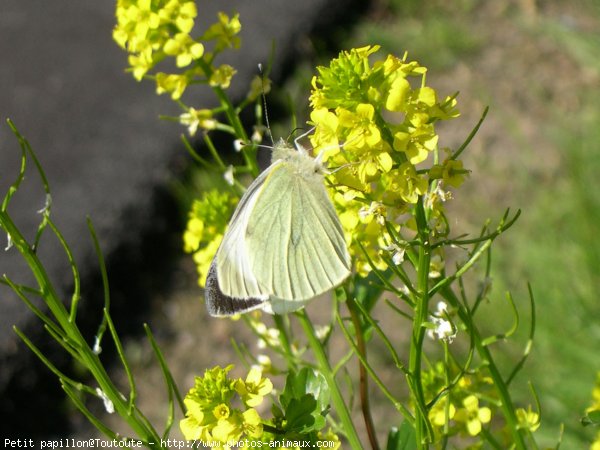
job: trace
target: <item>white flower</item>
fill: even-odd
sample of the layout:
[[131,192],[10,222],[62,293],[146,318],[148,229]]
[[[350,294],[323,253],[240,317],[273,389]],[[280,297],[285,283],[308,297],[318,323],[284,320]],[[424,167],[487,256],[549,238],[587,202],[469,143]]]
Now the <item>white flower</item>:
[[241,152],[242,148],[246,145],[241,139],[235,139],[233,142],[234,150],[237,152]]
[[212,118],[212,111],[205,109],[197,110],[194,108],[189,108],[187,112],[183,113],[179,116],[179,121],[182,125],[187,126],[189,135],[194,136],[199,127],[209,130],[216,129],[217,121]]
[[257,362],[258,364],[252,366],[252,367],[256,367],[258,369],[262,372],[269,371],[272,365],[270,357],[268,355],[260,354],[257,357]]
[[363,207],[359,210],[358,214],[361,219],[366,219],[370,216],[374,216],[376,220],[379,225],[384,226],[385,224],[385,216],[384,218],[385,209],[383,205],[379,202],[373,201],[367,209],[367,207]]
[[234,186],[234,172],[233,174],[234,169],[233,165],[229,165],[225,172],[224,172],[223,176],[225,180],[230,186]]
[[439,317],[441,317],[448,313],[448,308],[447,304],[443,301],[439,301],[441,302],[438,302],[436,311],[435,315]]
[[255,143],[259,143],[262,142],[263,132],[257,127],[256,126],[251,137],[251,141]]
[[322,339],[323,339],[327,336],[331,329],[330,325],[326,325],[324,326],[320,326],[316,327],[315,332],[316,337],[321,340]]
[[452,198],[451,192],[445,191],[441,188],[441,183],[438,183],[434,190],[425,194],[425,207],[428,209],[433,209],[434,205],[439,199],[442,203],[447,201]]
[[441,301],[437,303],[437,309],[429,319],[429,321],[433,324],[433,328],[429,328],[426,333],[431,340],[437,339],[452,343],[457,333],[457,331],[451,322],[447,319],[449,316],[449,311],[448,306],[445,302]]
[[430,320],[433,324],[435,328],[428,329],[427,333],[429,338],[433,340],[437,339],[452,343],[456,335],[456,331],[453,326],[451,322],[443,318],[435,317],[430,315]]
[[392,260],[395,265],[400,265],[404,260],[405,253],[406,249],[402,247],[395,243],[392,243],[392,244],[382,248],[391,253],[392,253]]
[[103,391],[98,387],[97,389],[96,387],[96,392],[98,395],[103,401],[105,409],[107,413],[111,414],[115,412],[113,403]]

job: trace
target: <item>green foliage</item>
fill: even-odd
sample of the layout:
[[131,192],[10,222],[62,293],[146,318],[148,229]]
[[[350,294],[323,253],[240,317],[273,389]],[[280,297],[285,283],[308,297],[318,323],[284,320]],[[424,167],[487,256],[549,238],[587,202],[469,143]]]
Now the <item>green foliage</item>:
[[285,426],[286,432],[293,432],[304,433],[321,430],[325,425],[325,417],[329,408],[329,389],[323,375],[307,367],[303,367],[298,373],[291,371],[287,375],[285,387],[279,399],[282,407],[285,412],[284,417],[286,424]]
[[[394,424],[387,436],[387,450],[434,448],[538,448],[534,435],[542,416],[535,390],[526,408],[515,403],[511,392],[531,350],[536,324],[533,294],[529,291],[530,312],[522,351],[500,364],[495,350],[502,341],[520,339],[522,316],[512,295],[502,307],[514,322],[506,329],[488,331],[483,312],[488,297],[492,243],[513,225],[520,214],[506,211],[494,225],[488,221],[475,236],[455,236],[444,204],[470,173],[460,160],[488,111],[458,148],[441,147],[437,123],[458,117],[456,94],[442,95],[426,84],[426,68],[405,55],[381,54],[377,45],[341,52],[328,66],[318,67],[311,87],[311,143],[333,170],[327,179],[354,259],[355,273],[347,283],[335,290],[331,313],[319,313],[325,325],[317,329],[304,309],[290,316],[274,318],[274,328],[267,328],[262,315],[253,313],[243,319],[275,358],[251,354],[244,345],[237,347],[241,357],[253,364],[245,380],[229,378],[230,367],[208,369],[182,400],[164,357],[147,329],[149,340],[165,377],[170,412],[162,434],[156,431],[137,407],[135,383],[109,312],[109,295],[95,348],[88,347],[76,326],[79,278],[69,248],[51,220],[49,186],[27,142],[14,130],[24,151],[22,169],[4,199],[0,213],[0,225],[29,264],[38,282],[38,287],[17,286],[7,276],[3,280],[41,320],[49,333],[97,381],[98,389],[66,377],[17,329],[19,336],[53,371],[76,406],[100,431],[111,437],[117,434],[89,411],[81,397],[96,397],[115,410],[145,444],[170,434],[177,407],[185,417],[179,423],[184,436],[224,446],[237,439],[286,442],[330,440],[340,447],[339,433],[352,449],[364,448],[350,401],[356,389],[370,447],[378,448],[377,433],[384,433],[373,420],[370,399],[374,389],[383,401],[376,409],[385,409]],[[224,175],[225,191],[211,185],[192,206],[183,245],[194,256],[202,281],[234,205],[244,189],[244,175],[257,176],[256,150],[265,132],[259,92],[269,90],[268,80],[255,78],[242,102],[235,106],[226,94],[236,68],[214,63],[220,54],[241,47],[239,15],[219,13],[216,22],[203,31],[193,28],[197,12],[195,2],[172,0],[118,0],[114,40],[129,53],[130,68],[135,78],[155,81],[158,93],[169,93],[183,111],[177,119],[192,136],[202,129],[210,157],[198,156],[184,138],[184,144],[203,170]],[[38,166],[48,198],[34,242],[27,242],[9,218],[8,205],[23,178],[28,157]],[[433,67],[446,67],[460,55],[480,45],[461,24],[437,15],[425,18],[430,38],[422,51]],[[48,226],[60,240],[72,266],[75,290],[69,310],[62,306],[33,251]],[[129,381],[129,392],[119,392],[97,356],[105,330],[114,343]],[[184,95],[191,87],[211,88],[220,103],[216,109],[204,109],[184,104]],[[212,143],[210,132],[229,133],[244,162],[230,164]],[[406,396],[385,381],[370,351],[375,348],[393,363],[394,380],[405,380]],[[254,107],[258,120],[249,138],[238,116],[245,107]],[[583,206],[597,204],[595,196],[583,182],[572,189]],[[581,180],[593,176],[592,163],[574,160],[571,169]],[[329,346],[335,332],[346,339],[343,355],[334,361]],[[589,217],[579,216],[584,226],[571,230],[592,236],[596,208],[590,208]],[[286,375],[285,387],[277,399],[271,394],[273,383],[264,375]],[[480,285],[476,287],[464,276],[482,264]],[[41,296],[50,309],[49,315],[37,308],[28,295]],[[391,338],[396,328],[404,328],[409,337],[405,345]],[[597,407],[592,406],[583,422],[592,426],[598,422]],[[271,405],[271,417],[261,417],[257,407],[266,399]],[[420,27],[404,26],[405,40],[414,40]],[[351,376],[347,366],[353,358],[358,366],[358,379]],[[585,256],[594,264],[600,257],[591,251]],[[416,14],[414,1],[406,7]],[[597,278],[593,271],[582,276]]]
[[415,439],[415,429],[407,422],[405,421],[401,424],[399,429],[393,428],[389,431],[386,450],[415,450],[417,446]]

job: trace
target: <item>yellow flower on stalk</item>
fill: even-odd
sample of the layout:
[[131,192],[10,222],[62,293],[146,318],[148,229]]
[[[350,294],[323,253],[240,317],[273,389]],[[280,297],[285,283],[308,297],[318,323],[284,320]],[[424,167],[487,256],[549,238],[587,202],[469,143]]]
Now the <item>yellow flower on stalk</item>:
[[529,406],[527,410],[520,408],[516,410],[516,414],[518,421],[518,427],[522,429],[527,429],[532,432],[536,431],[540,425],[540,418],[539,414],[531,410],[531,406]]
[[271,392],[273,388],[272,382],[267,378],[262,378],[262,372],[260,368],[255,367],[250,370],[245,381],[238,379],[235,385],[235,389],[247,406],[254,407],[262,403],[263,397]]
[[404,209],[402,203],[415,204],[420,196],[426,194],[428,185],[427,181],[423,176],[419,175],[413,165],[408,162],[402,164],[397,168],[384,175],[381,180],[381,184],[383,189],[382,196],[385,204],[395,204],[399,210]]
[[335,444],[331,447],[327,447],[335,450],[339,450],[337,449],[341,448],[341,443],[339,437],[333,432],[331,428],[328,428],[326,432],[319,431],[317,434],[319,440],[324,441],[328,441],[328,445],[332,443]]
[[179,116],[179,123],[188,127],[189,136],[194,136],[198,128],[201,128],[207,130],[212,130],[216,128],[218,121],[214,119],[212,110],[208,109],[199,109],[199,110],[190,107],[187,111]]
[[156,90],[157,94],[170,93],[173,100],[177,100],[182,96],[190,81],[191,81],[193,70],[180,75],[176,74],[156,73]]
[[180,428],[186,440],[201,440],[206,441],[210,440],[210,436],[209,427],[203,424],[204,422],[204,413],[199,403],[187,397],[183,400],[186,407],[186,417],[180,421]]
[[592,444],[590,448],[590,450],[600,450],[600,432],[598,432],[595,440]]
[[223,64],[216,69],[214,71],[210,77],[209,82],[209,86],[217,86],[226,89],[230,86],[231,80],[237,71],[231,66],[227,64]]
[[212,412],[214,416],[217,420],[227,419],[230,415],[230,411],[229,407],[225,404],[221,403],[214,408]]
[[167,55],[176,57],[176,63],[177,67],[185,67],[192,63],[192,61],[201,58],[204,52],[204,48],[203,44],[195,41],[186,33],[178,33],[166,41],[163,48],[165,54]]
[[155,64],[154,55],[151,47],[147,47],[136,54],[132,54],[128,57],[128,61],[133,73],[134,78],[139,82],[144,76]]
[[214,236],[212,240],[208,242],[205,246],[193,253],[193,259],[196,265],[198,276],[198,282],[199,286],[204,287],[206,283],[206,279],[209,271],[212,260],[217,251],[222,239],[222,234]]
[[319,152],[323,151],[323,161],[327,161],[332,156],[340,152],[338,133],[339,119],[337,115],[325,108],[317,108],[310,113],[311,122],[315,124],[315,131],[310,137],[310,139],[314,149]]
[[203,40],[216,40],[215,48],[214,52],[217,53],[227,48],[232,48],[237,49],[240,45],[240,38],[237,36],[241,30],[241,24],[239,20],[239,14],[235,14],[231,18],[226,14],[222,12],[218,12],[218,22],[210,26],[206,31],[201,38]]
[[446,159],[442,165],[436,165],[431,168],[429,172],[430,179],[442,179],[444,183],[453,187],[459,187],[464,181],[469,172],[463,168],[463,164],[461,160]]
[[338,114],[340,126],[350,130],[346,137],[346,147],[361,150],[375,147],[381,143],[381,134],[379,129],[373,120],[375,112],[373,105],[360,103],[357,107],[355,111],[350,111],[342,108],[336,112]]
[[217,250],[234,207],[238,199],[229,193],[214,189],[203,194],[202,198],[193,202],[192,207],[189,213],[187,225],[183,235],[184,245],[184,252],[192,253],[199,275],[199,285],[204,286],[209,268],[213,257]]
[[410,83],[406,79],[402,77],[397,77],[392,83],[385,102],[385,108],[390,111],[402,111],[406,109],[407,104],[407,100],[410,94],[411,90]]
[[226,418],[219,419],[216,425],[211,432],[213,438],[223,443],[239,441],[244,435],[254,438],[260,437],[263,433],[263,429],[260,416],[256,410],[252,408],[242,412],[234,410],[231,415]]
[[129,41],[129,51],[136,51],[137,44],[145,41],[150,30],[158,29],[160,23],[160,19],[154,7],[152,9],[151,0],[140,0],[136,1],[118,0],[116,9],[117,25],[113,31],[113,38],[122,48],[126,48]]
[[453,404],[446,401],[438,401],[432,408],[429,412],[429,418],[432,424],[438,427],[442,427],[446,425],[449,421],[453,419],[456,413],[456,408]]
[[487,407],[480,407],[478,398],[474,395],[468,395],[463,401],[463,408],[460,408],[456,413],[454,417],[456,421],[464,423],[469,435],[474,436],[478,435],[481,431],[482,425],[490,422],[491,418],[491,410]]
[[194,20],[197,15],[197,8],[194,1],[180,0],[169,0],[159,9],[159,16],[164,24],[172,24],[176,26],[181,33],[188,33],[194,28]]
[[201,43],[193,41],[188,34],[194,26],[194,19],[197,14],[195,2],[186,0],[118,0],[116,10],[117,23],[113,31],[113,37],[117,44],[129,52],[129,63],[134,76],[139,81],[151,69],[167,55],[176,56],[178,68],[189,65],[192,60],[202,57],[203,47]]

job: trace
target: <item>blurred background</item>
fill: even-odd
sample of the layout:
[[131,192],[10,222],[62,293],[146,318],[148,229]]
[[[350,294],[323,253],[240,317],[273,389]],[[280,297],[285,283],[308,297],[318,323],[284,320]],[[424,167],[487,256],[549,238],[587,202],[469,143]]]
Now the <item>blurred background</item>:
[[[429,68],[427,83],[444,95],[459,91],[460,118],[439,129],[441,146],[457,147],[465,139],[487,105],[491,108],[485,123],[464,155],[465,167],[472,171],[469,179],[454,196],[450,215],[455,230],[477,234],[485,219],[499,219],[507,207],[523,210],[517,224],[494,243],[491,301],[482,309],[489,332],[504,332],[511,320],[505,292],[511,291],[521,314],[521,325],[514,340],[494,346],[507,363],[518,360],[526,340],[530,318],[527,287],[530,283],[536,300],[536,334],[532,353],[513,386],[518,404],[535,404],[527,382],[532,381],[542,406],[542,426],[536,434],[541,447],[554,445],[564,424],[563,449],[585,449],[593,439],[594,430],[582,428],[579,421],[591,400],[591,393],[600,364],[600,302],[598,298],[600,259],[600,113],[600,0],[507,0],[503,1],[465,0],[454,1],[378,0],[353,6],[352,14],[332,13],[325,22],[310,14],[311,25],[295,30],[293,44],[283,45],[274,77],[280,89],[268,98],[275,114],[291,105],[300,118],[305,110],[310,80],[316,65],[325,64],[342,49],[380,43],[386,53],[407,54]],[[128,279],[128,271],[149,270],[142,279],[151,278],[154,270],[169,271],[165,287],[152,290],[145,281],[144,319],[152,324],[183,391],[192,384],[194,375],[215,364],[226,364],[235,359],[229,338],[248,339],[239,323],[207,319],[191,258],[181,254],[179,237],[187,203],[179,188],[193,183],[194,174],[189,170],[176,136],[184,130],[161,124],[160,142],[152,141],[147,144],[170,149],[154,162],[164,165],[154,183],[164,187],[172,207],[154,209],[149,220],[164,224],[151,240],[134,241],[129,248],[152,248],[160,239],[172,259],[169,268],[149,267],[115,264],[116,277]],[[155,386],[163,381],[145,341],[133,334],[126,341],[127,351],[146,385],[140,387],[140,401],[162,418],[160,396],[155,395]],[[155,117],[173,107],[164,99],[157,101],[149,84],[142,88],[125,75],[119,81],[124,93],[131,87],[141,111],[151,105],[151,114],[133,116],[136,122],[153,129],[159,122]],[[122,73],[126,59],[110,41],[110,8],[103,8],[103,32],[94,36],[113,52],[111,67]],[[261,24],[256,35],[242,43],[244,50],[256,44],[268,49],[270,42],[260,31],[268,13],[241,13],[242,24],[252,29],[252,21]],[[70,429],[83,437],[90,432],[65,404]],[[56,126],[72,130],[58,119],[33,148],[52,140]],[[35,108],[21,114],[30,118],[24,133],[35,132]],[[20,50],[20,58],[37,58],[36,46]],[[0,150],[7,153],[9,134],[3,129]],[[0,34],[8,21],[0,5]],[[297,24],[297,16],[273,27]],[[244,64],[249,67],[264,59],[264,54]],[[73,213],[83,218],[89,211],[82,207]],[[135,205],[142,191],[138,189],[129,205]],[[40,103],[44,109],[42,98],[31,98],[30,105]],[[326,12],[335,2],[320,2]],[[82,110],[88,124],[97,120]],[[0,165],[0,181],[9,176]],[[1,90],[11,92],[12,84],[2,84]],[[1,73],[9,73],[12,67],[2,64]],[[163,218],[163,214],[176,214],[176,219]],[[89,128],[107,128],[100,122]],[[1,110],[3,117],[14,112]],[[4,291],[0,291],[4,311]]]

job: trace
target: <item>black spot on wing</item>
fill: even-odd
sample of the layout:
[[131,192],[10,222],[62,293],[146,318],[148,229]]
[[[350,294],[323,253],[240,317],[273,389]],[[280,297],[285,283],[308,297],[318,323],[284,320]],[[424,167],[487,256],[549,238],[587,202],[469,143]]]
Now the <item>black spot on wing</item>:
[[220,288],[218,281],[216,261],[214,259],[210,267],[205,287],[205,300],[208,313],[214,317],[223,317],[248,312],[261,307],[266,300],[256,298],[238,299],[224,295]]

